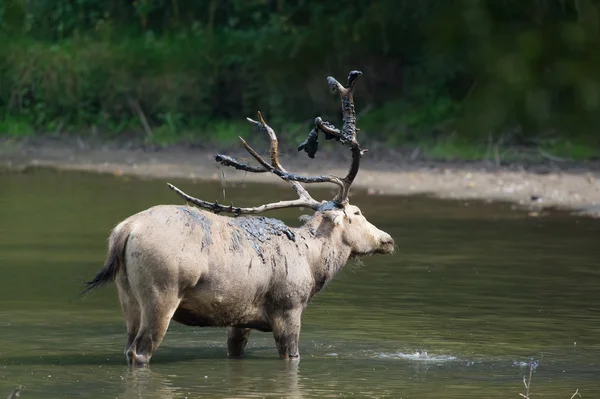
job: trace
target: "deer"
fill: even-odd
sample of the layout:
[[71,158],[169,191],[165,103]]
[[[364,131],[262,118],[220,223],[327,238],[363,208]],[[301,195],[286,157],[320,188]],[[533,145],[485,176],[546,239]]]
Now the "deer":
[[[87,282],[83,294],[106,283],[115,282],[127,332],[124,354],[129,366],[146,366],[160,345],[172,320],[188,326],[203,327],[227,327],[227,356],[242,357],[251,331],[272,332],[280,358],[299,359],[299,341],[302,314],[312,297],[324,288],[350,259],[375,254],[391,254],[395,248],[394,238],[367,221],[358,207],[349,203],[349,190],[359,170],[361,158],[366,151],[358,144],[353,92],[360,71],[351,71],[345,86],[332,77],[327,78],[331,90],[341,95],[343,127],[339,129],[318,117],[308,137],[298,148],[313,158],[318,148],[318,134],[350,147],[352,156],[351,166],[345,178],[331,175],[304,176],[288,172],[280,163],[278,139],[274,131],[258,112],[258,120],[247,118],[251,124],[268,134],[270,143],[270,163],[240,137],[242,144],[260,166],[255,166],[226,155],[216,154],[215,161],[222,165],[253,173],[271,173],[288,182],[299,198],[249,207],[228,206],[195,198],[169,183],[168,187],[188,203],[184,205],[157,205],[125,219],[112,230],[108,240],[108,253],[105,264],[92,280]],[[289,227],[279,220],[255,215],[271,210],[298,207],[312,209],[315,213],[305,218],[299,227]],[[338,187],[334,200],[315,201],[301,183],[331,183]]]

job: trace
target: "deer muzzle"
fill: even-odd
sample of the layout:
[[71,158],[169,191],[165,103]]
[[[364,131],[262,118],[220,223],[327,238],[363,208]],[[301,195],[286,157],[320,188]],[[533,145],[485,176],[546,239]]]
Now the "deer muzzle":
[[377,252],[383,254],[388,254],[393,252],[395,248],[395,241],[389,234],[385,233],[380,237],[380,244],[379,248]]

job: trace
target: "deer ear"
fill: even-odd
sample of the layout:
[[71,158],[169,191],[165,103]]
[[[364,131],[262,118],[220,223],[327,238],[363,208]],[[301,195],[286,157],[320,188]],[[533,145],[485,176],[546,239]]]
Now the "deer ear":
[[343,224],[344,219],[344,215],[338,213],[338,214],[334,216],[333,221],[334,225],[338,226],[342,226]]
[[323,216],[333,222],[335,226],[342,226],[343,224],[345,214],[341,212],[329,211],[331,212],[325,212]]

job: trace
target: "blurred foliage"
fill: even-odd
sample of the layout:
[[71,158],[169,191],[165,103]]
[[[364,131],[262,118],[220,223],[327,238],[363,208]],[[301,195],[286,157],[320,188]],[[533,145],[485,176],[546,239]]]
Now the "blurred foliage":
[[141,121],[145,117],[154,130],[148,139],[165,144],[182,139],[231,139],[243,118],[261,110],[274,127],[292,126],[304,136],[312,119],[318,115],[339,124],[339,104],[328,91],[325,77],[332,74],[341,81],[352,68],[365,72],[356,95],[359,122],[366,139],[382,140],[394,145],[453,136],[454,140],[485,145],[490,140],[534,145],[547,140],[577,141],[599,148],[600,104],[600,6],[594,0],[341,0],[335,3],[315,0],[211,0],[195,1],[169,0],[0,0],[0,119],[0,126],[19,125],[21,131],[42,131],[50,133],[88,129],[114,134],[143,131]]

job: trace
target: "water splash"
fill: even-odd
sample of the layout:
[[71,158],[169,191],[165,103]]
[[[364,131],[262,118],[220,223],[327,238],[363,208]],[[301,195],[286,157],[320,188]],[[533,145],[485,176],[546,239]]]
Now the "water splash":
[[387,359],[403,359],[415,361],[436,362],[442,362],[453,361],[457,360],[457,357],[450,355],[430,355],[425,351],[409,353],[398,352],[394,353],[377,353],[376,356],[380,358]]
[[513,367],[527,368],[531,368],[532,370],[536,370],[539,364],[538,360],[534,360],[533,358],[528,361],[529,362],[521,361],[513,361],[512,366],[513,364]]

